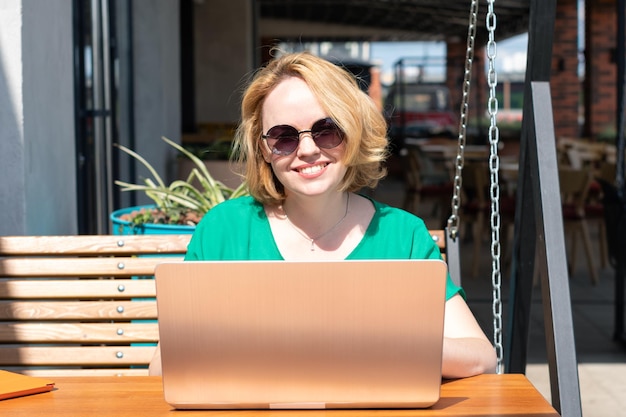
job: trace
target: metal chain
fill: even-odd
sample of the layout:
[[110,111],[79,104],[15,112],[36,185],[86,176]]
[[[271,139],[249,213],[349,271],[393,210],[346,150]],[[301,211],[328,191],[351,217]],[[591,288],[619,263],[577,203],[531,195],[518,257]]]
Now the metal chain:
[[489,159],[490,181],[491,217],[491,241],[492,275],[493,303],[492,302],[494,332],[493,336],[497,357],[497,366],[496,370],[498,374],[502,373],[503,352],[502,337],[502,309],[501,286],[501,268],[500,261],[501,249],[500,240],[499,179],[498,175],[499,169],[499,158],[498,154],[499,134],[497,123],[498,101],[496,97],[497,75],[495,67],[496,49],[495,35],[496,25],[496,16],[494,12],[494,6],[495,0],[488,0],[488,12],[486,18],[486,25],[489,36],[486,50],[488,59],[488,74],[487,78],[489,89],[488,112],[490,120],[489,134],[490,154]]
[[461,203],[462,175],[462,171],[464,163],[464,153],[466,141],[466,133],[468,121],[470,88],[471,82],[472,67],[474,56],[474,47],[477,21],[478,7],[479,3],[478,0],[471,0],[467,42],[462,101],[460,111],[459,133],[458,140],[458,149],[455,164],[455,171],[453,189],[453,193],[451,203],[451,214],[447,223],[449,236],[454,240],[458,237],[459,217],[458,213]]

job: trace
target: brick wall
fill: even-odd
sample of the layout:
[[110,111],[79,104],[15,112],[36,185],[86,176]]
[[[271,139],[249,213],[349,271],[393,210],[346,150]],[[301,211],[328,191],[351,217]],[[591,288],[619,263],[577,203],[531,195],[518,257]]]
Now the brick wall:
[[600,135],[614,133],[616,129],[616,112],[617,104],[615,51],[616,45],[616,0],[596,0],[586,2],[586,83],[585,90],[589,92],[585,99],[586,113],[585,111],[586,124],[583,134],[592,138],[596,138]]
[[[488,94],[485,67],[485,55],[483,47],[476,47],[474,53],[474,63],[472,67],[472,78],[470,82],[469,115],[468,125],[473,128],[477,128],[488,125],[488,121],[485,116],[487,109],[487,100]],[[463,84],[465,69],[467,42],[465,40],[457,42],[447,42],[447,85],[450,90],[452,109],[460,116],[462,97],[463,99]],[[478,139],[486,142],[488,138]]]
[[[558,0],[557,5],[552,59],[551,88],[555,133],[555,137],[587,137],[595,139],[603,135],[615,134],[616,128],[616,117],[617,101],[615,52],[616,44],[616,0],[586,0],[585,75],[583,82],[578,75],[579,60],[577,0]],[[475,127],[479,122],[486,123],[484,116],[488,94],[484,70],[485,56],[483,48],[476,47],[470,98],[470,126]],[[462,95],[462,86],[466,48],[466,39],[447,43],[447,82],[450,89],[453,110],[459,111]]]
[[578,33],[577,0],[558,0],[557,5],[553,45],[551,78],[550,82],[552,99],[555,133],[555,137],[578,137],[580,133],[579,120],[579,101],[581,86],[578,75]]

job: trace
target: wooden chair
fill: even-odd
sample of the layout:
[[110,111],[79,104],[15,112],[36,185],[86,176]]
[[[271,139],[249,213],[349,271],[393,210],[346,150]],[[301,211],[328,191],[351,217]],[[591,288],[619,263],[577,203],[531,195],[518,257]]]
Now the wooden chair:
[[594,285],[599,281],[598,273],[595,267],[593,258],[592,247],[585,210],[585,206],[590,184],[592,180],[592,172],[587,169],[559,168],[559,183],[561,195],[563,218],[566,235],[570,235],[570,251],[568,255],[568,267],[570,275],[575,268],[577,245],[579,239],[582,241],[584,248],[591,280]]
[[593,178],[591,182],[585,204],[585,216],[590,225],[596,228],[599,239],[598,245],[600,250],[600,268],[602,269],[609,265],[609,252],[607,242],[607,233],[605,217],[605,197],[604,199],[605,188],[601,184],[602,181],[609,184],[615,184],[616,166],[615,162],[602,161],[594,168]]
[[405,195],[403,204],[403,208],[407,211],[417,214],[421,204],[427,200],[434,204],[432,216],[438,212],[439,227],[443,227],[446,223],[446,220],[449,213],[446,209],[450,204],[453,184],[448,171],[444,168],[438,166],[422,154],[418,146],[407,145],[401,152],[404,170],[405,190]]
[[[490,236],[491,207],[490,186],[490,175],[489,164],[483,160],[479,161],[466,161],[463,170],[462,196],[461,207],[462,211],[461,220],[465,234],[471,236],[473,247],[471,271],[471,276],[476,279],[480,272],[480,258],[490,257],[490,250],[483,245],[486,236]],[[506,254],[505,262],[511,259],[508,253],[508,243],[512,240],[515,208],[515,190],[509,191],[510,183],[517,180],[517,166],[514,168],[509,166],[507,174],[510,178],[499,177],[500,183],[499,205],[501,230],[500,237],[501,253]],[[503,174],[502,168],[499,174]]]
[[24,236],[0,237],[0,368],[33,375],[57,376],[62,375],[147,375],[147,367],[152,357],[158,336],[154,280],[145,278],[152,278],[156,264],[165,260],[180,259],[186,250],[191,235],[148,235],[122,236],[102,235],[98,236]]
[[[490,203],[488,194],[489,180],[489,169],[486,162],[473,162],[466,162],[463,169],[463,180],[462,189],[463,191],[461,209],[462,209],[461,220],[464,224],[465,233],[469,235],[471,233],[471,237],[473,244],[471,275],[474,278],[479,275],[479,271],[483,239],[485,235],[485,228],[488,223],[487,221],[490,210]],[[468,227],[471,232],[467,231]]]
[[590,184],[587,197],[588,201],[585,208],[587,220],[598,225],[598,232],[601,237],[600,245],[601,253],[601,267],[604,268],[607,263],[607,250],[604,244],[606,235],[603,224],[603,208],[600,202],[602,199],[602,189],[596,178],[607,180],[607,176],[612,173],[612,177],[608,178],[609,181],[613,181],[615,172],[615,163],[616,149],[615,145],[602,142],[593,141],[586,138],[562,138],[557,141],[557,149],[560,155],[559,160],[560,166],[575,169],[592,171],[594,177]]
[[586,138],[574,138],[560,137],[557,142],[557,148],[559,163],[562,165],[577,169],[593,166],[600,161],[605,160],[609,146],[605,143],[597,142],[592,141]]

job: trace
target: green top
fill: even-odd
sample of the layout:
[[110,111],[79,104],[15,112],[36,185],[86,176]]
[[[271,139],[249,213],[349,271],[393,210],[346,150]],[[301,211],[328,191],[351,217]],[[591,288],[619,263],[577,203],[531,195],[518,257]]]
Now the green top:
[[[273,237],[268,219],[262,205],[251,197],[241,197],[218,204],[206,214],[198,225],[189,244],[185,260],[284,260]],[[440,250],[434,242],[423,221],[419,218],[403,210],[371,200],[375,208],[375,213],[361,241],[346,259],[351,260],[380,259],[441,259]],[[454,284],[448,274],[446,300],[458,293],[464,295],[463,290]]]

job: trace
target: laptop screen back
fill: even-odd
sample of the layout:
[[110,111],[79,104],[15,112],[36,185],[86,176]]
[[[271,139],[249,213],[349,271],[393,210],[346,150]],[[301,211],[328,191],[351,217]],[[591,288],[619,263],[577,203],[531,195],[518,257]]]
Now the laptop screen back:
[[157,298],[164,389],[166,401],[177,408],[364,408],[427,407],[439,400],[446,272],[446,263],[436,260],[400,260],[396,261],[287,262],[283,261],[217,262],[175,262],[158,265],[156,272]]

